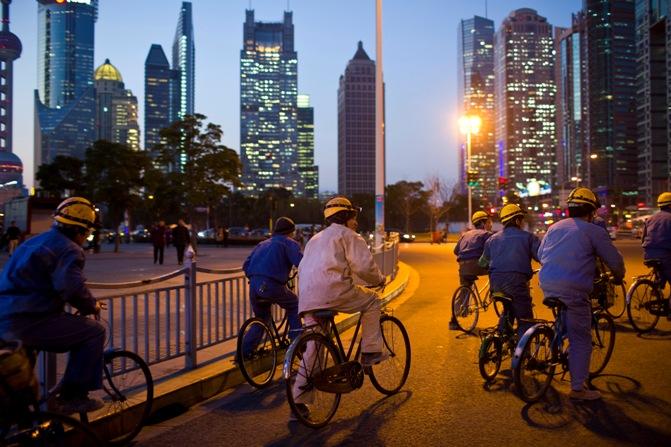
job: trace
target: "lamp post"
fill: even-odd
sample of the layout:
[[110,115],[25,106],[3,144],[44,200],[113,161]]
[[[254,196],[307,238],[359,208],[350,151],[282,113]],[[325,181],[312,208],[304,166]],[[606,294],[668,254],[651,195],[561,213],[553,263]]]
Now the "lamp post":
[[461,133],[466,135],[467,139],[467,153],[466,162],[467,174],[468,196],[468,214],[467,219],[470,220],[472,213],[472,187],[469,180],[471,173],[471,145],[472,135],[478,134],[481,126],[481,120],[479,116],[475,115],[464,115],[459,120],[459,125]]

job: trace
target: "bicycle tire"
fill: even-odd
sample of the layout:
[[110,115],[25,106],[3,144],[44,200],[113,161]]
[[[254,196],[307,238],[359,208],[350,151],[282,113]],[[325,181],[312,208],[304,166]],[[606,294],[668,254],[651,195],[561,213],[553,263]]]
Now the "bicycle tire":
[[4,438],[0,438],[0,445],[4,447],[35,446],[47,447],[78,446],[102,446],[107,445],[90,427],[74,418],[58,413],[38,411],[30,414],[29,427],[10,432]]
[[[546,393],[552,380],[556,366],[555,359],[559,356],[553,343],[554,333],[549,326],[539,326],[521,340],[516,349],[513,371],[513,379],[517,392],[524,401],[531,403],[540,400]],[[538,371],[540,380],[536,379],[531,372]]]
[[654,300],[660,300],[661,296],[654,282],[648,279],[640,279],[633,283],[627,295],[627,312],[629,321],[633,328],[639,333],[646,333],[654,329],[660,316],[651,314],[644,306]]
[[[451,303],[452,313],[459,329],[466,333],[471,333],[475,328],[477,324],[479,316],[479,303],[476,293],[469,287],[465,286],[461,286],[454,292]],[[469,320],[472,315],[472,321]]]
[[481,375],[486,382],[490,383],[494,381],[500,369],[502,358],[502,345],[500,337],[492,334],[490,334],[483,338],[479,351],[478,362],[479,370]]
[[[278,357],[276,341],[272,331],[266,322],[259,318],[254,317],[245,321],[239,332],[237,340],[237,351],[236,358],[241,372],[246,381],[252,386],[256,388],[263,388],[271,384],[277,367]],[[243,352],[244,341],[252,330],[258,330],[258,341],[252,349],[252,352]]]
[[380,319],[381,332],[384,341],[383,350],[391,356],[386,360],[378,364],[366,368],[372,384],[381,394],[390,395],[397,393],[404,385],[408,377],[411,363],[411,347],[409,337],[406,329],[400,320],[390,315],[383,315]]
[[612,355],[614,349],[616,333],[615,324],[612,317],[606,312],[598,311],[593,314],[592,321],[592,351],[590,359],[590,366],[589,371],[590,377],[594,377],[603,371],[607,365]]
[[97,397],[101,398],[106,405],[100,410],[90,413],[86,416],[92,421],[92,425],[101,438],[105,438],[110,446],[127,445],[142,429],[152,410],[154,393],[154,383],[149,367],[141,357],[133,352],[122,350],[105,352],[103,368],[103,388],[92,393]]
[[[283,373],[286,385],[287,399],[291,410],[298,421],[311,428],[319,428],[324,426],[332,419],[340,403],[341,394],[322,391],[316,389],[312,381],[315,373],[342,363],[341,354],[333,343],[325,336],[319,333],[313,332],[303,334],[296,338],[287,352]],[[304,413],[298,408],[296,404],[307,404],[310,412]],[[305,383],[297,384],[297,380]],[[306,393],[310,395],[302,396]]]
[[620,318],[626,310],[626,289],[624,284],[613,284],[612,281],[609,281],[607,291],[608,294],[612,296],[612,300],[613,304],[605,309],[608,314],[614,319]]

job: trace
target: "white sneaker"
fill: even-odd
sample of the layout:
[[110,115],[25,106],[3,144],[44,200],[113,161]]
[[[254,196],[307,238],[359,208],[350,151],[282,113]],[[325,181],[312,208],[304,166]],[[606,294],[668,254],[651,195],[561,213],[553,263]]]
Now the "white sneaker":
[[386,352],[366,353],[362,354],[361,362],[362,366],[367,367],[375,365],[387,360],[390,356],[388,351],[384,351]]
[[569,399],[580,400],[588,400],[586,401],[598,400],[602,398],[601,393],[597,390],[592,390],[585,388],[579,390],[572,390],[569,394]]

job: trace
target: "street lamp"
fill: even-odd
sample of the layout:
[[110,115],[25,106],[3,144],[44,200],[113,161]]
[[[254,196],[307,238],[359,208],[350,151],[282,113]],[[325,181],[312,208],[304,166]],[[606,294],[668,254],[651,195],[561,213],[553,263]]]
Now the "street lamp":
[[[475,115],[464,115],[459,120],[459,125],[461,133],[466,135],[467,139],[467,155],[466,159],[467,173],[467,178],[471,171],[471,140],[473,134],[478,134],[481,126],[481,120],[479,116]],[[469,222],[472,215],[472,187],[469,181],[468,184],[468,214],[467,218]]]

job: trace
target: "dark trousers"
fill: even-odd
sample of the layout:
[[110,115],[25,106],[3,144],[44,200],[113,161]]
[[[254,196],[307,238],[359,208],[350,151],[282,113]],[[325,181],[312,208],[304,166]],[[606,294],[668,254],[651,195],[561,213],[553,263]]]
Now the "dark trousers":
[[102,385],[103,353],[106,332],[104,326],[92,319],[67,313],[61,313],[50,315],[30,315],[16,316],[0,322],[0,337],[8,339],[20,339],[26,347],[34,350],[59,353],[70,352],[62,382],[63,390],[75,394],[100,389]]
[[517,320],[518,328],[518,334],[521,338],[524,332],[533,324],[521,321],[521,319],[533,319],[532,301],[529,289],[529,279],[527,275],[519,273],[494,273],[490,275],[491,293],[499,292],[512,299],[512,308],[513,318]]
[[[267,304],[262,305],[257,302],[257,298],[262,298],[270,300],[284,309],[286,312],[290,331],[289,336],[292,340],[300,333],[301,327],[300,321],[298,317],[298,297],[285,285],[267,278],[252,278],[250,282],[250,301],[255,316],[269,322],[272,317],[271,312],[271,305]],[[257,327],[253,327],[243,342],[243,352],[248,352],[252,350],[255,344],[257,344],[261,335],[260,331],[256,331]]]
[[178,264],[183,264],[184,253],[185,251],[186,245],[175,245],[176,250],[177,252],[177,256]]
[[154,245],[154,264],[158,263],[157,262],[157,260],[159,264],[163,264],[164,256],[164,246],[162,245]]

